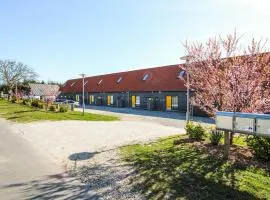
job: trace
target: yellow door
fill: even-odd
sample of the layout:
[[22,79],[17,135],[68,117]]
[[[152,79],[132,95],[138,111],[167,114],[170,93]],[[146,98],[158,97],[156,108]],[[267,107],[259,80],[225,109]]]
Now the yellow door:
[[89,104],[94,103],[94,96],[93,95],[89,95]]
[[132,96],[132,108],[135,108],[136,98],[136,96]]
[[172,97],[170,96],[166,96],[166,110],[171,110],[171,109],[172,105],[171,107],[172,103]]
[[107,105],[110,106],[111,98],[111,96],[107,96]]

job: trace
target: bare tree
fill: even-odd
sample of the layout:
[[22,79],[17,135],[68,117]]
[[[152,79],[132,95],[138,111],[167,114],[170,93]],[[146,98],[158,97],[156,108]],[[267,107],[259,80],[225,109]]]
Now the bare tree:
[[36,79],[38,75],[37,74],[34,70],[26,65],[22,64],[24,63],[8,60],[0,60],[0,79],[3,83],[7,85],[9,93],[9,97],[11,95],[12,91],[16,86],[16,84],[25,80],[32,80]]

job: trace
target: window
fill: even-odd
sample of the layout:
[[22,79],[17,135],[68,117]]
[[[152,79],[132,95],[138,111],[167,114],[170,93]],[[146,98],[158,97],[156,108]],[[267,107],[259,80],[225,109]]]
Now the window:
[[84,84],[84,87],[88,82],[87,80]]
[[177,109],[178,107],[178,96],[173,96],[172,99],[172,107]]
[[139,106],[140,104],[140,96],[136,96],[136,106]]
[[148,73],[143,76],[143,81],[146,81],[149,75]]
[[120,83],[122,79],[122,77],[119,77],[117,81],[117,83]]
[[110,103],[112,106],[114,101],[113,100],[113,96],[111,96],[110,99]]
[[101,80],[96,84],[100,85],[102,83],[103,79],[99,79]]
[[182,70],[180,70],[177,76],[178,79],[184,79],[184,78],[186,75],[186,71]]
[[73,87],[71,86],[75,85],[76,82],[73,82],[70,86]]

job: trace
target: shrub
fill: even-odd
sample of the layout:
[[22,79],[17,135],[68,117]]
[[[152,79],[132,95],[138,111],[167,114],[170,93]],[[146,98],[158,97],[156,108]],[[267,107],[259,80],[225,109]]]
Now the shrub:
[[34,107],[38,108],[38,100],[34,100],[31,102],[31,106]]
[[210,139],[212,145],[218,145],[223,136],[223,132],[215,130],[211,130],[209,135],[209,139]]
[[38,102],[38,108],[43,109],[44,107],[44,103],[42,102]]
[[206,130],[202,127],[202,125],[198,123],[199,124],[192,123],[194,122],[189,122],[188,124],[187,122],[186,129],[185,127],[186,131],[186,132],[190,139],[201,140],[202,140],[205,135]]
[[31,102],[30,99],[23,99],[22,104],[24,105],[31,106]]
[[59,110],[59,112],[62,112],[63,113],[68,111],[68,108],[65,106],[61,106]]
[[51,105],[49,108],[49,110],[55,112],[56,110],[55,106]]
[[23,105],[27,105],[28,101],[27,99],[23,99],[22,103]]
[[11,99],[11,103],[16,103],[16,97],[14,95]]
[[270,138],[255,136],[249,136],[247,139],[247,143],[250,148],[254,151],[254,156],[259,159],[265,160],[266,161],[270,161]]

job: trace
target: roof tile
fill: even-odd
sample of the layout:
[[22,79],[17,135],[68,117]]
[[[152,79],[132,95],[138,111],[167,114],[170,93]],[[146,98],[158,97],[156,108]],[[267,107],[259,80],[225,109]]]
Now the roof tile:
[[[115,92],[138,91],[142,92],[151,91],[182,91],[186,90],[185,83],[176,76],[179,74],[180,69],[179,65],[168,65],[170,66],[165,66],[138,70],[108,74],[96,76],[88,77],[85,78],[85,81],[88,81],[85,87],[85,92]],[[74,79],[68,80],[61,90],[63,92],[82,92],[82,78]],[[147,79],[144,82],[143,78],[145,74],[149,74]],[[117,81],[121,76],[122,79],[118,84]],[[72,83],[77,82],[74,84]]]

